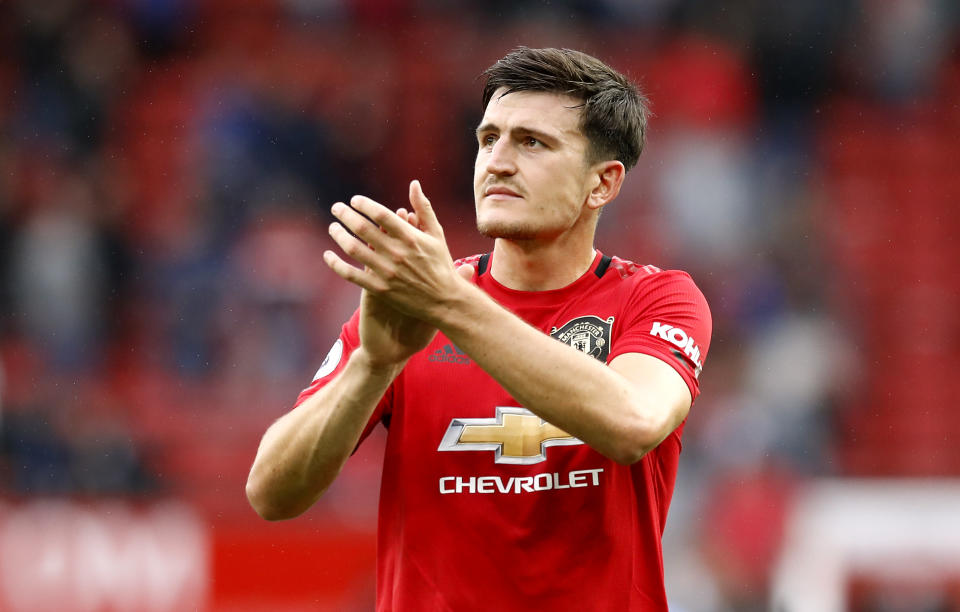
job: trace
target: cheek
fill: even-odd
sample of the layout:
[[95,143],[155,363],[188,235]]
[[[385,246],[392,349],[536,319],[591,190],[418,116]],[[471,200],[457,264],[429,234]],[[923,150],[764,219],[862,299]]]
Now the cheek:
[[562,180],[557,180],[552,183],[551,188],[551,192],[553,199],[557,204],[557,209],[563,211],[566,215],[571,209],[579,210],[583,200],[583,186],[581,182],[568,175]]
[[477,163],[475,165],[473,177],[473,182],[475,190],[475,193],[479,194],[480,187],[484,183],[485,179],[485,173],[482,169],[482,164],[478,157]]
[[486,174],[486,170],[488,154],[484,149],[481,148],[477,150],[474,165],[474,176],[475,180],[478,180]]

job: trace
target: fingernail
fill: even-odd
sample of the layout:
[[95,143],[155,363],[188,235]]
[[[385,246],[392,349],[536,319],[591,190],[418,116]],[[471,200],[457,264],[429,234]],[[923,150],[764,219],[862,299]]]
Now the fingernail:
[[338,202],[333,205],[331,209],[334,214],[338,213],[343,209],[345,205],[340,202]]

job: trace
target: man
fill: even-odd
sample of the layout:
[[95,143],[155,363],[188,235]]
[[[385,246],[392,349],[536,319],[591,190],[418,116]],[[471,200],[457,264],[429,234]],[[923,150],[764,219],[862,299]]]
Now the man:
[[360,306],[293,410],[273,423],[263,438],[247,484],[248,498],[264,519],[295,517],[311,506],[335,478],[351,452],[378,422],[388,428],[379,517],[378,610],[666,610],[660,542],[676,472],[683,422],[698,391],[697,380],[712,329],[706,302],[688,275],[605,256],[592,246],[600,210],[617,196],[626,172],[642,151],[647,110],[634,84],[595,58],[570,50],[520,48],[487,69],[474,182],[478,231],[495,240],[493,253],[453,262],[431,205],[415,180],[409,188],[411,210],[392,211],[362,196],[333,206],[331,237],[359,268],[329,250],[322,255],[335,274],[363,288]]

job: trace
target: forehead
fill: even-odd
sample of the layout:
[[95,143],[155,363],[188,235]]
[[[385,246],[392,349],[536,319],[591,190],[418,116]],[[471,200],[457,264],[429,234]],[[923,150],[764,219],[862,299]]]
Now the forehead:
[[495,92],[484,113],[483,124],[491,124],[504,131],[519,128],[531,129],[566,137],[582,137],[580,129],[581,107],[582,103],[579,99],[558,93],[534,91],[521,91],[504,94],[507,88],[500,88]]

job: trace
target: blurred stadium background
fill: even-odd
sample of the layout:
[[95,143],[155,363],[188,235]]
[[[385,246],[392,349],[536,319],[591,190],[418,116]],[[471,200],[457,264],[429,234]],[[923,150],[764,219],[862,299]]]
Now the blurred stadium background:
[[960,350],[960,9],[952,0],[808,0],[801,2],[658,0],[451,1],[431,0],[6,0],[0,11],[0,611],[372,610],[376,504],[382,436],[368,440],[329,495],[301,519],[273,525],[257,519],[244,500],[244,480],[261,434],[308,382],[358,297],[322,265],[330,203],[359,192],[401,206],[409,178],[420,178],[436,206],[457,257],[488,249],[474,233],[470,182],[481,70],[516,45],[575,47],[596,54],[644,83],[656,114],[642,161],[601,221],[600,248],[636,261],[689,270],[710,299],[716,328],[699,399],[689,418],[678,486],[665,540],[666,571],[672,609],[683,611],[943,612],[960,609],[960,388],[955,370]]

